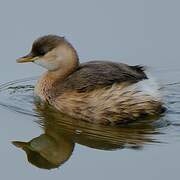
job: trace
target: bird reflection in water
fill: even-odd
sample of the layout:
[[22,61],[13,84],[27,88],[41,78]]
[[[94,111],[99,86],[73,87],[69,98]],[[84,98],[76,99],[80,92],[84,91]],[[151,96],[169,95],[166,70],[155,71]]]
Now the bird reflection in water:
[[143,145],[149,143],[154,143],[157,141],[153,138],[153,134],[159,133],[158,130],[151,120],[147,121],[139,121],[136,123],[121,125],[115,127],[93,124],[79,120],[70,118],[67,115],[61,114],[52,107],[45,103],[35,101],[35,111],[40,117],[37,122],[40,124],[44,131],[44,133],[28,142],[13,141],[12,143],[17,147],[25,151],[29,162],[34,165],[40,168],[47,169],[51,169],[56,168],[60,166],[68,160],[71,156],[74,149],[76,143],[92,148],[96,149],[105,150],[115,150],[123,148],[142,149]]

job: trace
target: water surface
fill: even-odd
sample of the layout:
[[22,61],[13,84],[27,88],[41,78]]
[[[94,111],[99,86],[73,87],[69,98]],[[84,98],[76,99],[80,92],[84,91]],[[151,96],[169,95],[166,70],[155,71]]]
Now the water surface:
[[[5,83],[0,85],[0,106],[7,111],[10,116],[12,122],[12,117],[17,116],[11,124],[15,124],[15,129],[18,135],[11,136],[11,140],[5,141],[6,146],[11,147],[11,150],[15,156],[16,162],[21,168],[32,171],[35,167],[38,171],[51,169],[56,174],[64,171],[63,176],[67,176],[66,171],[80,174],[84,176],[92,173],[87,170],[94,167],[100,178],[105,176],[99,172],[108,168],[108,177],[112,176],[119,171],[119,167],[129,167],[131,171],[134,171],[136,162],[141,167],[141,171],[146,171],[148,166],[157,167],[158,162],[161,164],[160,170],[163,167],[161,163],[157,159],[164,157],[166,161],[172,161],[169,157],[173,152],[177,153],[180,146],[179,140],[180,124],[179,118],[180,98],[180,83],[176,80],[171,80],[172,76],[179,73],[177,70],[170,72],[165,69],[154,73],[154,75],[161,76],[161,80],[160,91],[163,95],[168,109],[166,113],[157,119],[145,120],[141,120],[134,123],[116,126],[114,127],[110,126],[96,125],[73,119],[65,115],[60,113],[52,107],[47,104],[40,101],[35,97],[33,92],[35,83],[38,77],[28,78],[18,80]],[[170,166],[177,169],[178,160],[178,155]],[[163,75],[168,73],[169,80],[164,81]],[[150,163],[153,158],[157,164]],[[12,153],[8,152],[7,160]],[[33,125],[36,130],[31,130]],[[12,132],[14,128],[10,128]],[[143,166],[144,162],[147,166]],[[167,167],[167,163],[164,167]]]
[[[40,1],[35,0],[27,1],[22,0],[14,1],[0,1],[0,18],[1,22],[0,37],[1,60],[0,71],[0,115],[1,119],[0,134],[0,157],[1,179],[24,179],[28,180],[37,179],[49,180],[90,179],[115,179],[160,180],[179,179],[180,175],[180,110],[180,84],[180,56],[179,49],[180,35],[179,11],[180,1],[174,0],[170,1],[158,0],[113,0],[109,1],[99,0],[86,1],[82,0],[70,1],[66,0]],[[128,126],[114,127],[95,126],[60,115],[53,109],[37,102],[33,95],[33,88],[37,78],[18,80],[26,77],[39,76],[43,70],[38,66],[31,64],[17,64],[15,59],[28,53],[33,40],[45,34],[55,34],[65,36],[76,48],[82,63],[88,60],[110,60],[134,65],[138,64],[150,66],[150,70],[162,86],[161,92],[164,93],[164,99],[167,103],[168,110],[164,117],[156,120],[147,122],[143,121]],[[29,162],[24,150],[15,146],[26,145],[24,149],[29,153]],[[32,142],[32,144],[17,143],[12,144],[11,141]],[[32,154],[32,150],[40,153]],[[47,167],[43,170],[42,164]]]

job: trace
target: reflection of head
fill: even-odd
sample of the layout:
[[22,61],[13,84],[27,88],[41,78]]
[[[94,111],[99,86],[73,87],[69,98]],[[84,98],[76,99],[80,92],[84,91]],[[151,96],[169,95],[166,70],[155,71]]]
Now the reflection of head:
[[66,161],[68,160],[72,153],[74,148],[74,144],[63,137],[61,139],[60,137],[58,142],[53,138],[52,137],[45,134],[42,135],[33,139],[29,142],[24,142],[14,141],[13,144],[17,147],[21,148],[26,152],[28,160],[30,163],[40,168],[47,169],[51,169],[59,167],[62,164]]

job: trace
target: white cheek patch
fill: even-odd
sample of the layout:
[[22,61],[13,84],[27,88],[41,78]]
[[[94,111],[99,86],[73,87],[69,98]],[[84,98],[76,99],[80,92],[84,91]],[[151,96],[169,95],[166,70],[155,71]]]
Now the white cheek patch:
[[55,63],[49,62],[46,60],[42,59],[38,59],[34,61],[34,63],[49,70],[52,71],[57,69],[57,64],[54,62]]

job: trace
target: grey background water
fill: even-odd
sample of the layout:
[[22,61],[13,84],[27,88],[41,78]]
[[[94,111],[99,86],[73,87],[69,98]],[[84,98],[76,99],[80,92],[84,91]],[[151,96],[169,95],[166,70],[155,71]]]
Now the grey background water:
[[[1,83],[12,80],[41,74],[42,69],[32,64],[28,64],[22,65],[16,64],[15,59],[27,53],[33,40],[38,37],[45,34],[54,34],[63,35],[70,40],[77,50],[82,61],[94,59],[108,59],[116,61],[122,61],[131,64],[144,64],[156,71],[165,69],[169,71],[159,75],[158,79],[169,82],[174,82],[179,81],[180,52],[179,54],[180,36],[179,37],[180,25],[179,21],[180,13],[179,9],[180,2],[176,0],[135,0],[113,0],[109,1],[97,0],[85,1],[81,0],[71,1],[66,0],[40,1],[33,0],[29,1],[18,0],[16,1],[4,0],[0,0],[0,20],[1,24],[0,33],[1,64],[0,69]],[[180,158],[179,153],[180,147],[178,130],[174,135],[174,128],[167,129],[167,144],[162,144],[146,146],[142,151],[136,151],[127,149],[110,152],[96,150],[77,145],[75,150],[70,160],[57,170],[47,171],[38,169],[30,165],[23,154],[10,143],[13,140],[17,139],[26,141],[40,134],[42,130],[33,122],[31,117],[20,115],[10,111],[0,108],[1,121],[0,132],[1,141],[0,146],[0,157],[1,161],[0,166],[1,170],[0,179],[73,179],[121,179],[179,179],[180,175]]]

